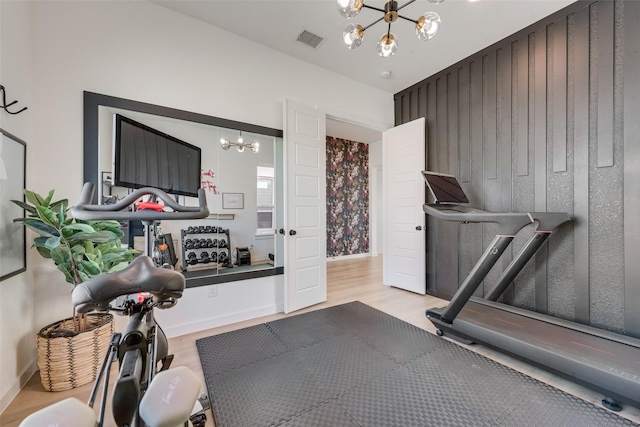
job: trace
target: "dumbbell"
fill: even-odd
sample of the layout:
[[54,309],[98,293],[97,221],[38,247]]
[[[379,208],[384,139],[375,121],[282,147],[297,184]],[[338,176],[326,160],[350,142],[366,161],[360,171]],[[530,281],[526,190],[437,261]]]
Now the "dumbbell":
[[212,242],[212,247],[218,247],[218,239],[213,239]]
[[195,252],[190,252],[187,254],[187,258],[186,263],[189,265],[194,265],[198,263],[197,256]]
[[189,226],[186,230],[185,232],[188,234],[193,234],[195,233],[194,228],[193,226]]
[[211,261],[208,253],[206,252],[202,252],[200,256],[201,262],[204,263],[208,263]]
[[194,243],[192,239],[187,239],[184,241],[185,249],[193,249],[193,245]]
[[205,243],[207,245],[204,247],[210,248],[214,247],[213,244],[213,243],[212,239],[208,238],[210,239],[207,239]]
[[213,251],[211,253],[211,261],[213,262],[217,262],[218,260],[217,252]]
[[218,242],[218,247],[223,248],[225,248],[227,244],[225,240],[224,239],[220,239]]
[[198,228],[198,232],[200,233],[204,233],[205,231],[205,226],[199,226]]
[[218,262],[222,264],[226,263],[228,261],[228,257],[226,253],[227,252],[222,252],[218,254]]

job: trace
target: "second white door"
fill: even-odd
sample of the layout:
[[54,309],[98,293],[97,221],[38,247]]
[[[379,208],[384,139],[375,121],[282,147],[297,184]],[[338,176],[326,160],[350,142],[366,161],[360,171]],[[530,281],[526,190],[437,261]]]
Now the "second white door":
[[422,206],[425,202],[425,185],[421,173],[426,167],[425,144],[425,119],[421,118],[383,132],[383,281],[385,285],[396,287],[421,294],[426,294],[426,267],[425,216]]

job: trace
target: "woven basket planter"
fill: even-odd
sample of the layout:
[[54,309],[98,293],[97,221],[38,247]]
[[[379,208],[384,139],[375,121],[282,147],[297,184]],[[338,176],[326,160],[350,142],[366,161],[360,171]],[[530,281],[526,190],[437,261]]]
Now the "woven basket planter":
[[114,323],[112,314],[98,313],[87,314],[87,329],[75,333],[72,318],[56,322],[41,329],[37,335],[37,342],[38,364],[43,387],[48,391],[59,391],[68,390],[94,381],[96,377],[114,331]]

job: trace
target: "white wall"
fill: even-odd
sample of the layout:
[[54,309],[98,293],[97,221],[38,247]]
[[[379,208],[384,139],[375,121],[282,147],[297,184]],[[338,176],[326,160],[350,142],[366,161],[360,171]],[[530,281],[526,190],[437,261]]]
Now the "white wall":
[[[28,167],[27,186],[34,186],[36,182],[31,161],[37,154],[36,146],[33,142],[33,130],[35,126],[35,116],[38,108],[35,104],[31,84],[31,37],[30,4],[26,2],[0,2],[0,83],[6,88],[7,102],[18,101],[10,110],[15,112],[25,106],[29,109],[17,115],[11,115],[0,109],[0,127],[26,142]],[[22,386],[35,371],[34,296],[34,269],[29,267],[28,271],[0,282],[0,411],[4,410]],[[34,253],[28,253],[27,266],[34,266]]]
[[[331,109],[332,116],[358,104],[358,114],[384,130],[393,122],[393,100],[391,95],[292,58],[148,2],[65,1],[0,2],[2,25],[2,82],[30,111],[10,120],[4,115],[1,123],[28,142],[28,187],[40,192],[56,189],[57,196],[77,201],[82,185],[82,94],[84,90],[201,113],[278,129],[282,128],[283,99],[287,98],[309,105]],[[34,334],[40,327],[71,314],[69,287],[51,264],[30,252],[28,272],[1,284],[2,347],[1,386],[3,408],[15,396],[16,386],[35,359]],[[165,328],[169,335],[193,331],[224,320],[229,321],[281,310],[283,277],[221,284],[217,297],[204,299],[201,294],[209,287],[190,289],[175,308],[159,314],[159,319],[172,321]]]

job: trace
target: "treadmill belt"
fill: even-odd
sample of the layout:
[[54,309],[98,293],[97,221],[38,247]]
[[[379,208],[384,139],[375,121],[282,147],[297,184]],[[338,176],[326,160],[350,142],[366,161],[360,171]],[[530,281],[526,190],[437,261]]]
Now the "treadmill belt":
[[632,426],[636,424],[614,413],[561,391],[359,302],[352,302],[201,339],[196,342],[211,403],[216,427],[267,426],[378,426],[382,427],[403,426]]

